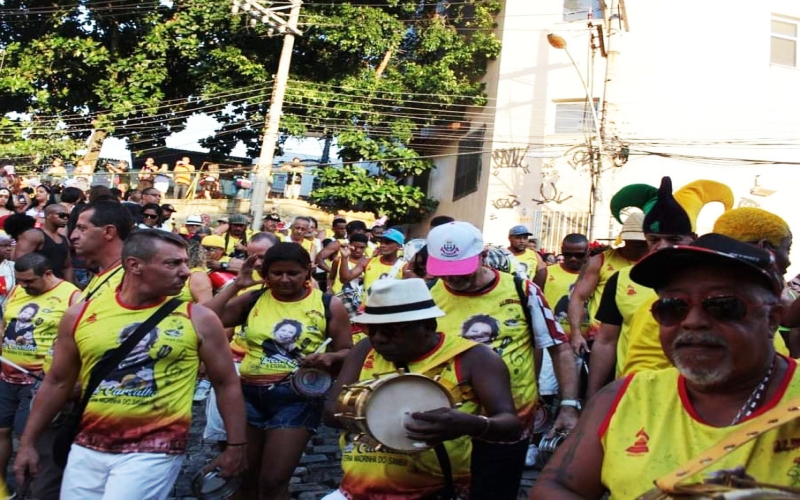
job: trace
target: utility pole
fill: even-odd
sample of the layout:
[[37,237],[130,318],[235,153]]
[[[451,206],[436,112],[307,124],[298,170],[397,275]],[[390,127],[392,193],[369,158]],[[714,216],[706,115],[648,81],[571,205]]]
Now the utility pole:
[[600,154],[596,183],[593,187],[594,204],[593,225],[595,235],[601,238],[611,238],[610,183],[609,175],[604,173],[614,168],[617,153],[618,133],[615,120],[617,116],[617,100],[615,91],[617,87],[617,60],[619,53],[620,24],[623,22],[622,15],[624,11],[619,0],[609,0],[603,15],[606,35],[604,42],[606,55],[606,63],[600,123],[600,135],[604,143],[605,155]]
[[[231,14],[236,15],[241,9],[251,16],[251,25],[261,22],[270,26],[270,31],[275,30],[284,35],[283,45],[277,72],[274,79],[273,90],[267,118],[260,156],[255,171],[256,175],[251,200],[252,226],[254,230],[260,230],[264,204],[266,200],[278,136],[283,104],[288,80],[295,37],[303,34],[297,29],[302,0],[289,0],[285,2],[274,2],[258,0],[234,0]],[[288,18],[285,13],[288,8]]]

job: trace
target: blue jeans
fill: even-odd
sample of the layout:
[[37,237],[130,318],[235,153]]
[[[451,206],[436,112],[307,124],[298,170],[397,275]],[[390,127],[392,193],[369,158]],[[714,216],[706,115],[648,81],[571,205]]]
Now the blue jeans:
[[321,422],[324,398],[311,399],[299,395],[287,384],[281,384],[265,386],[242,383],[242,390],[246,405],[247,421],[250,426],[264,430],[287,428],[305,428],[311,433],[315,433]]

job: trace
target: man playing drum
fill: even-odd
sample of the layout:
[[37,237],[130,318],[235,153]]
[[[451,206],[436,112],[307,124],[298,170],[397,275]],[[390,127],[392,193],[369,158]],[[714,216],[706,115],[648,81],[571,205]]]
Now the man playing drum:
[[[682,485],[713,481],[734,485],[763,483],[796,488],[800,459],[800,421],[782,419],[796,409],[800,386],[795,361],[776,354],[771,336],[777,327],[783,311],[780,298],[783,282],[768,251],[718,234],[707,234],[688,246],[677,246],[653,252],[633,267],[631,278],[639,284],[655,289],[659,297],[650,310],[660,326],[660,343],[674,368],[641,372],[612,383],[592,398],[577,427],[546,467],[532,491],[532,499],[601,498],[608,489],[611,499],[633,499],[651,489],[656,478],[663,490],[674,491],[670,484],[679,478]],[[768,411],[765,422],[752,434],[750,424]],[[686,467],[688,461],[701,456],[699,467]],[[717,443],[734,437],[739,447]],[[709,488],[704,483],[694,488]]]
[[[423,279],[376,280],[367,299],[365,311],[353,320],[366,326],[369,338],[360,342],[350,353],[325,405],[328,423],[351,430],[342,436],[344,476],[339,490],[326,497],[330,500],[349,498],[398,498],[411,499],[434,498],[466,498],[470,480],[471,436],[500,442],[517,440],[520,434],[520,425],[511,395],[509,373],[500,357],[487,347],[462,338],[458,333],[448,334],[439,332],[436,319],[445,313],[435,306]],[[348,399],[359,390],[359,385],[372,385],[363,392],[371,401],[346,408]],[[381,395],[394,385],[399,397],[386,398]],[[440,404],[439,392],[444,392],[446,404]],[[392,383],[381,384],[384,377]],[[398,375],[400,368],[408,374]]]

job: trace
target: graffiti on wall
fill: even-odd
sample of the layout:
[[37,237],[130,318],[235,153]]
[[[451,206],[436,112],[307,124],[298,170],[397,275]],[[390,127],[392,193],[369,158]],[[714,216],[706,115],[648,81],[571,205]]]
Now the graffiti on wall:
[[520,169],[526,174],[530,173],[526,159],[528,152],[528,147],[523,148],[514,148],[493,150],[492,153],[493,175],[497,176],[502,169],[507,169],[511,168],[516,169]]

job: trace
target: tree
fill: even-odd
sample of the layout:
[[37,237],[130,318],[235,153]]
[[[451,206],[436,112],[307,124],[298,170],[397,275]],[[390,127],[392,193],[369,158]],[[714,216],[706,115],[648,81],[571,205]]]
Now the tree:
[[[250,28],[245,19],[230,16],[230,3],[213,0],[176,0],[171,4],[157,0],[100,2],[96,0],[2,0],[0,24],[0,115],[4,115],[0,145],[19,144],[21,136],[57,145],[64,136],[76,141],[95,133],[127,137],[135,152],[144,154],[162,146],[167,136],[181,129],[186,118],[201,111],[222,121],[222,129],[203,142],[216,155],[228,154],[240,139],[256,157],[271,90],[271,75],[276,67],[281,41],[262,24]],[[467,107],[485,104],[480,80],[488,61],[499,53],[499,41],[490,33],[500,0],[461,0],[453,3],[424,0],[355,0],[348,2],[321,2],[310,0],[304,4],[301,19],[304,35],[296,44],[282,127],[283,136],[311,134],[335,138],[341,148],[342,167],[322,169],[319,173],[324,186],[313,194],[311,201],[327,211],[355,207],[405,220],[416,220],[436,205],[411,181],[431,168],[432,145],[425,137],[451,138],[450,124],[464,120]],[[17,146],[15,150],[30,163],[37,159]],[[368,163],[378,169],[376,177],[365,174]]]

